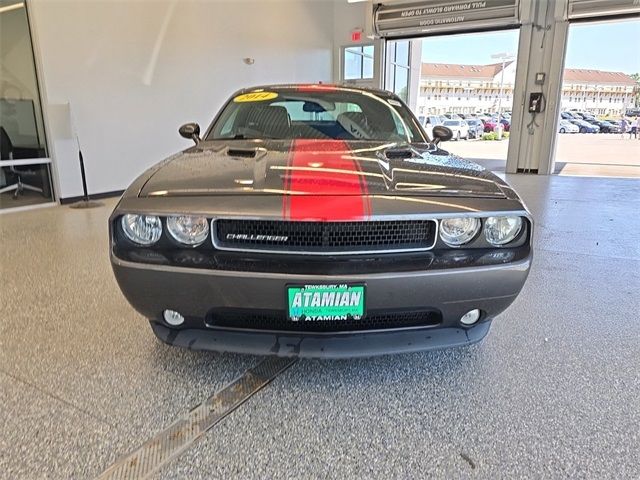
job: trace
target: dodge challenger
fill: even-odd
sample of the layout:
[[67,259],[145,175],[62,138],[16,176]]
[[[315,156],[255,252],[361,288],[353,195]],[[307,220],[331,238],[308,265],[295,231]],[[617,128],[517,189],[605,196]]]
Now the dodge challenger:
[[319,84],[266,86],[238,91],[227,102],[203,134],[196,122],[183,125],[178,132],[195,144],[150,168],[130,185],[110,216],[110,258],[117,283],[130,304],[148,320],[155,335],[167,344],[194,349],[286,356],[335,357],[365,356],[468,345],[480,341],[488,333],[492,320],[512,303],[525,284],[532,258],[532,217],[514,190],[505,182],[477,164],[443,151],[441,143],[452,138],[451,129],[436,125],[430,139],[401,98],[386,91]]

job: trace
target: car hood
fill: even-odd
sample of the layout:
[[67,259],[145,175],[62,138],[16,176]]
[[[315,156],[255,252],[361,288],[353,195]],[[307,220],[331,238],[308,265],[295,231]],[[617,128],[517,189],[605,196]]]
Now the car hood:
[[275,195],[312,195],[316,196],[367,195],[456,196],[490,198],[505,198],[497,177],[479,165],[425,144],[415,145],[377,142],[329,140],[300,140],[289,141],[271,140],[240,140],[203,142],[164,161],[146,181],[139,192],[139,196]]

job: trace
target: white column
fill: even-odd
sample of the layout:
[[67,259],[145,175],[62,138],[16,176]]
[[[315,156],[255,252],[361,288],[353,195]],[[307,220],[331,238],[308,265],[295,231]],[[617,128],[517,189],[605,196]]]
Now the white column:
[[410,68],[409,73],[408,98],[408,104],[413,112],[417,113],[417,103],[420,92],[420,83],[422,59],[422,39],[410,41],[410,53],[409,64]]
[[[561,92],[568,27],[566,16],[567,3],[553,0],[521,0],[522,24],[520,35],[516,80],[514,91],[514,106],[506,172],[513,173],[520,171],[536,171],[541,174],[551,174],[554,168],[556,132],[561,100]],[[545,111],[534,116],[528,112],[529,93],[542,91],[544,95],[546,106]],[[538,72],[546,73],[545,85],[535,85],[535,79]]]

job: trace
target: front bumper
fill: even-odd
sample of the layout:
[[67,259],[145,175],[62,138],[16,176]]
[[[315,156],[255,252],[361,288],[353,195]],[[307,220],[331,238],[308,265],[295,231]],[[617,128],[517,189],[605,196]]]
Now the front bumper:
[[367,357],[384,354],[405,353],[469,345],[481,341],[488,332],[491,322],[485,321],[472,328],[430,328],[367,333],[363,332],[344,334],[289,333],[259,332],[254,331],[244,332],[229,330],[208,330],[192,329],[176,330],[152,321],[151,326],[156,336],[165,343],[194,350],[209,350],[260,355],[273,355],[286,357],[335,358]]
[[[213,270],[142,264],[122,260],[112,254],[113,270],[122,291],[134,308],[151,320],[154,332],[162,340],[170,344],[195,349],[289,356],[328,357],[364,356],[467,345],[481,340],[488,331],[491,320],[511,304],[522,288],[529,272],[531,256],[510,263],[480,267],[354,275],[303,275]],[[285,288],[287,284],[316,284],[321,283],[365,283],[367,290],[367,310],[434,309],[441,313],[442,321],[437,326],[377,331],[361,331],[333,333],[260,331],[213,327],[207,325],[206,320],[211,310],[226,309],[285,310]],[[162,312],[166,309],[176,310],[186,316],[185,324],[176,330],[162,323]],[[462,328],[458,319],[474,307],[484,312],[481,322],[472,328]]]

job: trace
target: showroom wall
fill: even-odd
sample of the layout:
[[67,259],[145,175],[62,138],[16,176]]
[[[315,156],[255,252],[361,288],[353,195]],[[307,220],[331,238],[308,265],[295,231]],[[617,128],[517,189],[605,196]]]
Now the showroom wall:
[[[162,158],[190,144],[176,134],[178,126],[185,121],[197,121],[204,127],[229,95],[239,87],[274,82],[331,82],[334,14],[333,2],[324,0],[140,1],[31,0],[28,4],[37,51],[41,64],[41,78],[48,104],[50,129],[59,181],[59,197],[66,198],[80,195],[82,191],[74,135],[76,131],[84,155],[90,194],[122,190],[142,171]],[[252,66],[242,62],[244,58],[254,59]]]

